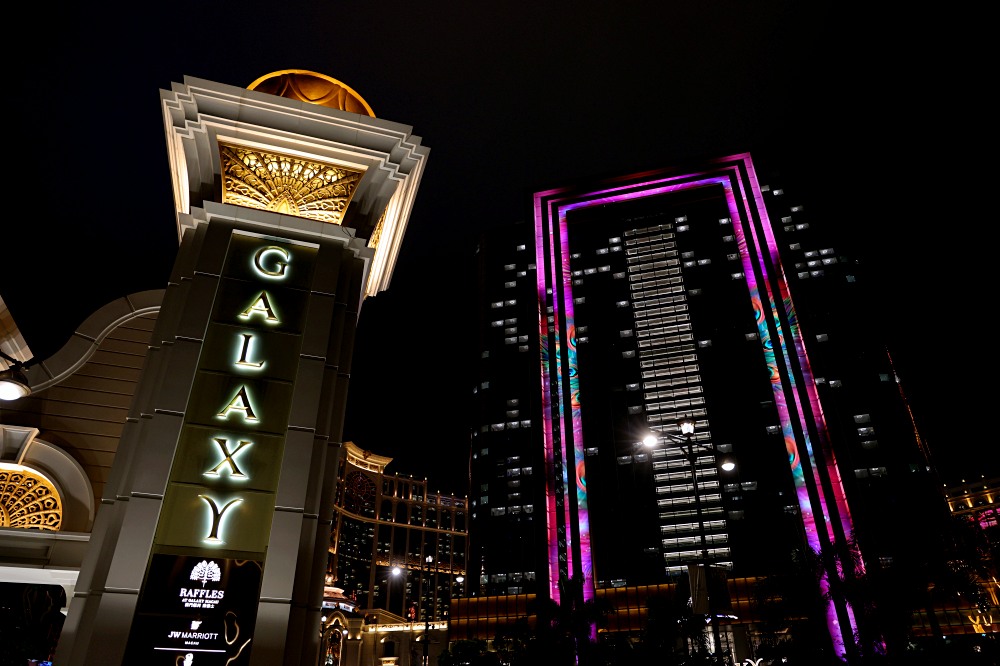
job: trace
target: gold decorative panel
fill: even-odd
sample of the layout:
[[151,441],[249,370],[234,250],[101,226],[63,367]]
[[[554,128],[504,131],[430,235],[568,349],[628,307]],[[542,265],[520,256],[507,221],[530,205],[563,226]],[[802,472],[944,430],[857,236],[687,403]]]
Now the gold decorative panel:
[[28,468],[14,465],[0,465],[0,527],[8,527],[58,531],[62,521],[62,509],[59,494],[50,481],[40,474]]
[[223,182],[223,203],[276,212],[339,225],[363,175],[363,171],[325,164],[257,149],[220,143],[220,151]]
[[270,73],[260,77],[248,86],[248,89],[318,105],[375,117],[370,105],[352,88],[339,80],[321,73],[300,69],[288,69]]

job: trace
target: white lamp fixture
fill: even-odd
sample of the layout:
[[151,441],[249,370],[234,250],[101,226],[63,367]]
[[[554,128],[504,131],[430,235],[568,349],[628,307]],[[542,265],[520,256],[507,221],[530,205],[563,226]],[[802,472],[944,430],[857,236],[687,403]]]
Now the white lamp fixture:
[[32,392],[24,374],[20,369],[20,364],[15,364],[9,368],[0,372],[0,400],[11,401],[27,396]]

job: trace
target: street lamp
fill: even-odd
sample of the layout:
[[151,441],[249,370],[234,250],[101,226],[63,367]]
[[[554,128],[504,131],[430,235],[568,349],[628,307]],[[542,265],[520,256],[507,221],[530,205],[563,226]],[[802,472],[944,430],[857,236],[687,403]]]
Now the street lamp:
[[[423,641],[423,666],[429,666],[429,642],[430,620],[430,615],[425,603],[424,608],[425,630]],[[430,576],[430,566],[434,558],[430,554],[425,557],[426,566],[426,574],[425,579],[429,584]],[[430,590],[428,585],[427,597],[430,602]]]
[[[707,594],[709,578],[708,568],[709,562],[709,556],[702,512],[696,465],[698,453],[695,447],[714,454],[714,450],[693,440],[695,428],[695,421],[687,417],[679,423],[683,437],[668,433],[661,433],[666,437],[680,446],[690,465],[696,512],[700,537],[701,551],[700,564],[703,574]],[[712,633],[715,646],[715,661],[721,664],[721,644],[717,613],[713,611],[710,600],[708,609],[711,619]],[[721,466],[726,471],[732,471],[735,467],[735,463],[730,459],[725,459]],[[648,446],[653,446],[657,442],[655,434],[649,434],[642,442]]]

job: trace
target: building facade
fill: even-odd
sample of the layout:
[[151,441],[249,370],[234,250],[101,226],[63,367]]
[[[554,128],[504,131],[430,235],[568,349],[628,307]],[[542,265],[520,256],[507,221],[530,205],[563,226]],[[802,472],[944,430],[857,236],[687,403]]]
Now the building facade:
[[[714,617],[711,644],[735,657],[746,656],[753,643],[746,582],[786,568],[803,548],[828,554],[857,540],[865,563],[888,563],[945,513],[929,458],[868,308],[863,264],[814,210],[780,179],[761,176],[747,153],[696,164],[556,188],[535,194],[532,221],[489,232],[479,245],[480,342],[472,443],[470,565],[479,595],[508,597],[506,619],[467,607],[469,634],[488,634],[524,612],[525,600],[619,599],[619,614],[642,616],[648,593],[670,586]],[[828,597],[824,621],[833,654],[848,654],[858,622],[837,581],[825,576],[816,591]],[[694,433],[681,433],[682,421],[694,421]],[[623,631],[634,632],[642,622],[624,622]],[[903,499],[915,512],[900,516]]]
[[17,407],[0,412],[4,460],[0,475],[6,488],[22,487],[2,497],[5,517],[13,508],[17,521],[0,525],[0,539],[13,583],[28,569],[49,569],[48,580],[73,588],[66,619],[58,635],[58,664],[177,663],[234,664],[317,663],[334,496],[355,330],[363,299],[388,287],[428,152],[407,126],[379,119],[351,88],[323,74],[284,69],[261,77],[246,88],[187,77],[160,94],[180,247],[165,290],[123,297],[89,319],[52,359],[25,358],[17,335],[5,335],[3,383],[23,390]]
[[364,618],[364,631],[380,637],[371,643],[375,652],[360,656],[378,659],[396,657],[399,664],[415,664],[422,658],[425,645],[434,661],[444,647],[451,600],[463,593],[467,571],[468,504],[466,499],[428,492],[428,480],[384,473],[392,459],[366,450],[351,442],[344,442],[344,453],[339,465],[327,578],[326,607],[335,608],[340,594],[356,605],[355,614]]

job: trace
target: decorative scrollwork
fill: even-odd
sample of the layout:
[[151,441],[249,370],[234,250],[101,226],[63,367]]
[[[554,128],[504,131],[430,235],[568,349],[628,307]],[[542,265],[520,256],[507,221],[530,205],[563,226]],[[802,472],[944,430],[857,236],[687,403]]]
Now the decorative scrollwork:
[[5,527],[59,531],[62,519],[62,508],[59,493],[51,482],[38,472],[22,466],[0,464],[0,526]]
[[223,203],[226,203],[302,217],[339,225],[364,172],[249,148],[219,143],[223,181]]

